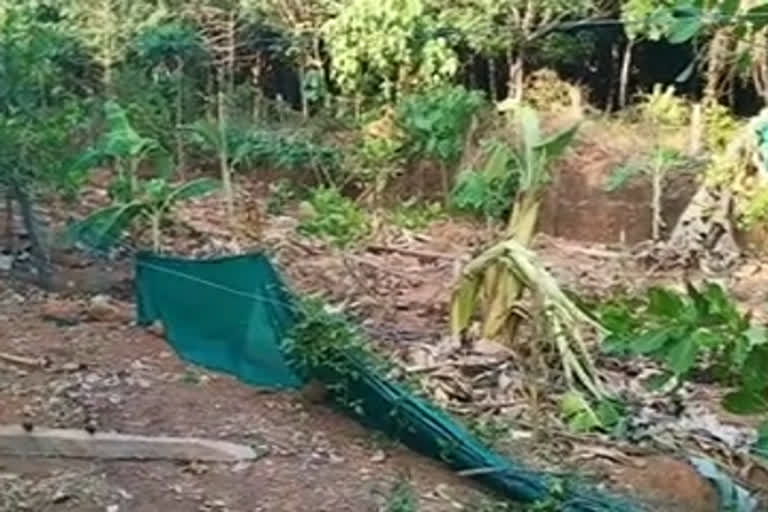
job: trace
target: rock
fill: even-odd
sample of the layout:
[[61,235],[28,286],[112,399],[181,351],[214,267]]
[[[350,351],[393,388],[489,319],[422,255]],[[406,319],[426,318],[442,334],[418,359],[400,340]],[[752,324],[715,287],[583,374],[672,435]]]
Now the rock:
[[42,319],[66,325],[77,325],[80,321],[80,309],[75,302],[58,299],[50,299],[42,306],[40,315]]
[[13,256],[8,255],[0,254],[0,271],[7,272],[11,270],[13,266],[13,262],[14,260]]
[[633,494],[644,500],[650,505],[656,505],[658,509],[673,512],[719,512],[719,499],[716,489],[695,470],[689,463],[664,455],[657,455],[639,458],[634,465],[623,465],[614,469],[612,477],[620,486],[625,487]]
[[132,316],[117,304],[108,296],[99,294],[91,298],[86,314],[87,318],[92,321],[103,322],[131,322]]
[[382,450],[377,450],[371,458],[371,462],[377,463],[381,463],[385,461],[387,457],[386,453]]

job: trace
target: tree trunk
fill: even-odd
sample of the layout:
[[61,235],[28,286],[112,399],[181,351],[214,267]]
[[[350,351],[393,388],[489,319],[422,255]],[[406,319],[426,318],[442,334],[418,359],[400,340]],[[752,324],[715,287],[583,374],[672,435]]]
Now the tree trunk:
[[177,165],[180,171],[182,179],[186,176],[186,158],[183,134],[181,128],[184,122],[184,66],[183,61],[179,60],[177,68],[178,77],[177,78],[176,110],[175,114],[176,134],[176,155]]
[[689,144],[688,155],[691,157],[695,157],[701,154],[703,142],[703,131],[704,131],[702,115],[702,107],[701,103],[694,104],[692,109],[689,139]]
[[489,57],[487,61],[488,66],[488,70],[489,86],[491,94],[491,99],[495,102],[499,101],[497,78],[496,66],[495,61],[493,57]]
[[510,50],[507,57],[509,65],[508,78],[508,92],[507,97],[519,101],[523,100],[524,92],[524,74],[523,69],[524,63],[522,50],[519,50],[518,54],[515,58]]
[[720,86],[723,74],[727,66],[726,57],[729,40],[729,32],[725,27],[717,30],[710,44],[707,57],[706,82],[704,92],[704,99],[717,101],[720,97]]
[[42,236],[40,228],[40,224],[35,218],[31,199],[27,193],[17,184],[13,185],[14,194],[19,204],[24,227],[28,234],[31,246],[31,254],[37,273],[40,285],[45,289],[49,289],[51,284],[51,274],[50,261],[47,249],[47,245]]
[[158,212],[151,215],[151,233],[153,246],[153,250],[155,253],[159,253],[161,248],[160,243],[161,236],[160,231],[161,216]]
[[634,47],[636,42],[634,38],[630,38],[625,48],[622,60],[622,65],[620,75],[619,93],[618,104],[620,109],[626,108],[627,103],[628,89],[628,85],[631,71],[633,52]]
[[308,98],[306,92],[306,69],[302,62],[297,67],[297,71],[299,83],[299,87],[301,99],[301,109],[304,119],[309,119],[309,103]]
[[224,197],[229,222],[234,222],[234,216],[235,212],[234,203],[234,194],[232,182],[231,169],[229,165],[228,129],[227,126],[228,119],[223,90],[219,90],[217,98],[218,106],[218,121],[220,148],[219,149],[219,156],[220,170],[222,182],[222,190]]
[[652,227],[652,238],[655,242],[661,239],[661,230],[663,225],[662,210],[662,187],[664,175],[661,161],[657,161],[653,170],[652,181]]

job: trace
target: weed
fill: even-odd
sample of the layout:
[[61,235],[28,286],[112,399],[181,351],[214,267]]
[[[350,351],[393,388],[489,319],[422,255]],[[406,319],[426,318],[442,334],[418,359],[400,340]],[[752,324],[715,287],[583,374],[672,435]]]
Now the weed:
[[699,289],[686,282],[686,292],[682,293],[658,287],[650,288],[644,296],[625,298],[608,303],[599,308],[600,319],[611,333],[606,339],[604,348],[607,352],[619,355],[641,355],[649,357],[662,364],[665,374],[649,383],[658,389],[672,379],[678,384],[687,379],[693,378],[696,373],[709,375],[724,385],[737,386],[737,390],[725,396],[724,404],[731,412],[744,413],[768,412],[768,385],[763,377],[768,369],[768,332],[764,326],[751,326],[750,315],[741,313],[722,287],[710,282]]
[[393,224],[402,228],[415,231],[421,230],[427,227],[432,223],[444,217],[445,213],[441,204],[437,202],[425,204],[410,200],[397,206],[387,214],[387,218]]
[[479,169],[465,169],[459,175],[455,186],[452,192],[451,203],[453,207],[460,211],[483,217],[489,220],[499,220],[504,218],[510,211],[518,190],[520,173],[515,165],[514,153],[500,141],[492,140],[486,142],[487,159],[483,167]]
[[386,512],[418,512],[420,509],[419,500],[416,491],[408,480],[404,477],[400,477],[391,488],[388,498],[383,510]]
[[307,202],[302,203],[301,221],[298,227],[299,232],[306,235],[324,238],[329,240],[338,247],[346,247],[366,237],[371,232],[371,222],[367,213],[352,200],[342,195],[337,188],[320,187],[315,189]]

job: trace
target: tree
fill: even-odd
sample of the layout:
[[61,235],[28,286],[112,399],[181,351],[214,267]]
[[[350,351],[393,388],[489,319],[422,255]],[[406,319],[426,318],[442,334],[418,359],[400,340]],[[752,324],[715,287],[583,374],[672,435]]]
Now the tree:
[[[74,97],[66,67],[60,64],[71,61],[61,54],[62,49],[73,49],[71,34],[56,24],[41,20],[36,5],[4,4],[0,12],[0,187],[5,189],[10,217],[15,201],[19,204],[24,225],[32,244],[32,254],[41,283],[45,286],[49,285],[50,273],[48,247],[42,224],[35,216],[33,201],[37,193],[49,188],[64,188],[71,193],[79,184],[78,176],[71,173],[70,149],[75,141],[73,128],[83,121],[83,109]],[[13,233],[8,233],[10,242],[14,238]]]
[[336,16],[325,24],[324,33],[331,61],[332,76],[344,94],[354,98],[355,111],[358,115],[363,98],[375,94],[382,94],[387,102],[392,103],[406,90],[428,86],[433,86],[452,77],[458,69],[458,57],[449,46],[446,38],[436,33],[435,17],[423,0],[351,0]]
[[93,57],[102,68],[102,83],[107,94],[111,93],[114,69],[124,58],[129,47],[137,34],[145,27],[156,25],[168,15],[163,3],[156,4],[143,0],[67,0],[61,7],[61,12],[72,25],[83,44],[91,50]]
[[335,0],[243,0],[244,7],[262,16],[272,26],[279,29],[286,37],[286,44],[281,50],[294,62],[297,68],[301,90],[302,112],[305,117],[309,116],[310,101],[321,99],[312,97],[314,91],[326,92],[324,67],[324,57],[321,51],[323,26],[336,15],[342,7],[343,2]]
[[201,36],[195,28],[187,24],[177,21],[173,21],[155,26],[146,27],[137,35],[135,46],[138,54],[144,63],[158,75],[170,75],[174,83],[175,93],[176,161],[182,171],[186,168],[186,158],[184,148],[184,139],[180,127],[185,123],[184,108],[185,104],[186,72],[189,67],[195,65],[202,67],[207,61],[207,56]]
[[627,41],[622,59],[621,67],[619,93],[619,108],[624,108],[627,103],[627,91],[632,63],[632,56],[635,45],[642,39],[647,39],[651,41],[658,41],[667,36],[674,22],[671,9],[674,5],[674,0],[626,0],[621,5],[621,17]]

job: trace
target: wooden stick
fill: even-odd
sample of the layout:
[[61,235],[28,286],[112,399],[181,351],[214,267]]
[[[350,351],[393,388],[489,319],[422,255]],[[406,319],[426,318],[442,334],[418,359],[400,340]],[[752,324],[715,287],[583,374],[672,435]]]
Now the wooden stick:
[[391,246],[375,245],[368,245],[367,250],[374,252],[392,252],[420,258],[433,259],[439,259],[454,260],[459,256],[454,254],[447,254],[430,251],[425,251]]
[[165,436],[153,437],[113,433],[98,433],[91,434],[83,430],[35,428],[28,432],[19,425],[0,426],[0,454],[17,457],[50,457],[89,458],[119,460],[172,460],[222,462],[232,462],[255,459],[265,455],[248,446],[221,441],[192,438],[166,437]]
[[0,352],[0,360],[11,363],[19,365],[35,367],[42,367],[43,365],[41,360],[32,358],[14,355],[13,354],[3,353]]

